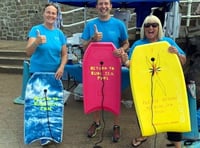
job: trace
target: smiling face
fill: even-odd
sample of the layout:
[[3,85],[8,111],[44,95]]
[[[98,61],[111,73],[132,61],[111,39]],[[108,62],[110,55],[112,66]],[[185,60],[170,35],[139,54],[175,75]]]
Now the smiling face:
[[148,22],[144,24],[144,32],[145,36],[150,42],[154,42],[158,40],[159,27],[158,23],[152,21],[148,21]]
[[57,14],[58,12],[57,7],[56,7],[53,5],[47,5],[44,10],[43,15],[44,20],[44,24],[48,26],[53,25],[54,25],[54,21],[55,22],[57,18]]
[[102,20],[106,20],[110,18],[110,12],[112,8],[112,4],[111,4],[110,0],[98,0],[96,6],[96,8],[98,12],[99,18]]
[[163,32],[161,23],[158,17],[157,17],[153,15],[150,15],[146,17],[143,23],[140,34],[141,38],[142,39],[146,39],[150,41],[148,42],[155,42],[159,40],[163,37]]

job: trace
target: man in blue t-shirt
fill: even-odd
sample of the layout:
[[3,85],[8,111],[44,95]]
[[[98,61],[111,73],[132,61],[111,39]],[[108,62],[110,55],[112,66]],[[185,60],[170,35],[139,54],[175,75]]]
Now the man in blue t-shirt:
[[[124,51],[128,50],[129,46],[128,36],[127,29],[124,23],[120,20],[116,18],[110,16],[110,12],[112,8],[111,0],[97,0],[96,9],[98,13],[98,18],[95,19],[87,23],[86,27],[85,27],[82,35],[83,47],[85,51],[86,49],[91,42],[112,42],[115,46],[117,50],[114,50],[114,55],[118,57],[121,57],[122,53],[124,53]],[[96,136],[97,131],[101,128],[100,121],[100,112],[96,111],[98,112],[94,112],[94,121],[88,130],[87,135],[88,133],[88,137],[92,137]],[[119,117],[118,115],[114,115],[114,120],[113,133],[112,138],[113,142],[118,142],[120,135]]]

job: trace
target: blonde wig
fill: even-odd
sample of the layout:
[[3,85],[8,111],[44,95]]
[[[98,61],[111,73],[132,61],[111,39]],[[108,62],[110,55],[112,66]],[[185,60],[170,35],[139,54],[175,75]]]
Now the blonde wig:
[[140,37],[141,39],[145,39],[146,37],[144,33],[144,24],[149,23],[158,23],[159,26],[157,27],[159,27],[158,30],[159,28],[158,33],[158,39],[160,40],[163,36],[163,31],[162,26],[160,20],[157,16],[153,15],[150,15],[146,17],[142,25],[140,33]]

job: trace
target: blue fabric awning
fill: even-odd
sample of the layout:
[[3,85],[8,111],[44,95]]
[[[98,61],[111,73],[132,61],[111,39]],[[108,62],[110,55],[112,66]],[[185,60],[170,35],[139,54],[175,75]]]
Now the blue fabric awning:
[[[174,2],[179,2],[179,0],[112,0],[112,7],[115,8],[135,8],[135,11],[137,15],[137,21],[136,25],[137,27],[141,27],[143,21],[145,17],[149,14],[150,14],[152,6],[153,7],[167,7]],[[96,0],[48,0],[51,2],[64,4],[73,6],[82,7],[95,7],[96,5]]]
[[[149,7],[154,7],[162,5],[162,3],[180,1],[178,0],[112,0],[112,4],[113,8],[135,8],[144,4],[148,6]],[[70,6],[85,7],[95,7],[96,4],[96,0],[50,0],[50,2],[55,2],[63,4],[72,5]]]

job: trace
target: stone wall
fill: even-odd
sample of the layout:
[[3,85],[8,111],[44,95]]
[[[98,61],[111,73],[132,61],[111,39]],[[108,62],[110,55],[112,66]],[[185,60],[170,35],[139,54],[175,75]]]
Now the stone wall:
[[3,40],[26,40],[27,35],[27,31],[29,30],[31,26],[38,23],[42,21],[41,16],[42,5],[44,5],[45,0],[21,0],[18,2],[19,0],[0,0],[0,26],[1,26],[0,33],[0,39]]
[[[26,40],[27,38],[27,34],[30,29],[32,26],[43,22],[42,13],[43,8],[45,4],[46,4],[48,0],[0,0],[0,40]],[[65,24],[70,24],[74,23],[78,21],[83,21],[84,19],[84,12],[82,11],[78,11],[80,12],[76,12],[69,14],[63,14],[63,19]],[[72,34],[76,33],[81,32],[83,31],[84,23],[83,24],[77,25],[71,27],[61,28],[66,35],[68,36],[72,36]],[[85,19],[93,18],[97,16],[97,14],[94,8],[88,8],[86,16],[88,17]],[[72,10],[77,7],[75,7],[64,5],[60,5],[62,11],[65,11]],[[132,24],[132,22],[129,24],[134,25],[134,21]]]
[[[27,34],[30,28],[34,25],[41,23],[43,23],[42,13],[44,5],[49,1],[46,0],[0,0],[0,40],[26,40],[27,38]],[[76,21],[76,19],[81,19],[80,16],[81,15],[73,14],[73,16],[71,15],[65,16],[65,20],[66,18],[68,22]],[[69,34],[74,33],[77,28],[78,27],[74,28],[66,29],[62,28],[67,35],[69,31]],[[61,8],[63,10],[70,10],[74,8],[65,5],[64,8],[62,5]],[[79,26],[79,30],[83,30]]]

